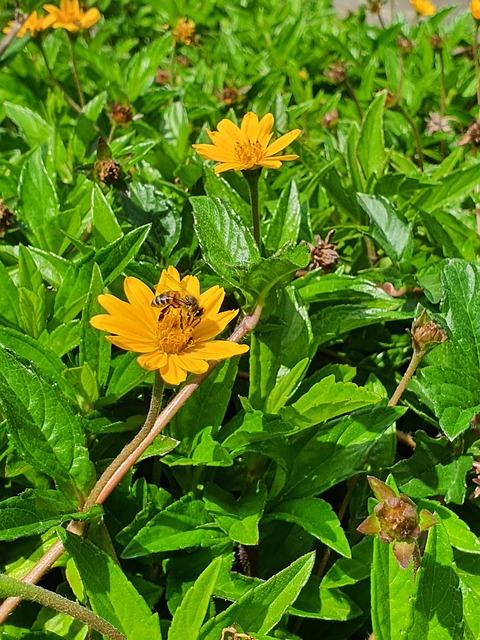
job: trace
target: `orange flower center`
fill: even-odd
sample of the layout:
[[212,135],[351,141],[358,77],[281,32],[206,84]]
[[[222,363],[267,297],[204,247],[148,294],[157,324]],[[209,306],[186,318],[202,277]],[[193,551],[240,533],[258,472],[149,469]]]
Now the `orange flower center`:
[[264,152],[262,146],[258,140],[252,141],[249,139],[243,142],[236,142],[234,147],[235,153],[239,161],[243,164],[252,166],[258,163],[263,158]]
[[193,330],[200,320],[200,318],[194,318],[193,315],[179,308],[176,308],[171,306],[160,312],[155,334],[155,341],[160,350],[166,353],[177,354],[193,344]]

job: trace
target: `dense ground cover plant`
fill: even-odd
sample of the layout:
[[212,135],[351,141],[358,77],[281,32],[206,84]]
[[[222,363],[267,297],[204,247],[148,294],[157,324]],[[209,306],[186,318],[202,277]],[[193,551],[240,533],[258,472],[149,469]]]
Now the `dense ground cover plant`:
[[480,222],[478,6],[455,14],[416,2],[417,20],[411,24],[398,15],[389,25],[376,20],[381,4],[372,2],[340,20],[327,1],[211,0],[200,3],[62,0],[59,5],[25,2],[17,14],[12,2],[0,10],[6,37],[0,43],[0,472],[0,596],[9,598],[0,607],[2,639],[110,638],[187,640],[292,639],[478,639],[480,635],[479,449],[480,381]]

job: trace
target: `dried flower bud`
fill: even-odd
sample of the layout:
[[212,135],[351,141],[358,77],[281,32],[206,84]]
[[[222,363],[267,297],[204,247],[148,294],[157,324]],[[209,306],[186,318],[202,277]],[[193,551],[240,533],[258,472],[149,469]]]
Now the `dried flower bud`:
[[431,111],[429,113],[429,117],[425,119],[426,125],[426,135],[430,136],[437,132],[444,133],[451,133],[452,131],[450,124],[451,118],[439,114]]
[[476,486],[471,496],[470,497],[472,500],[477,498],[480,497],[480,462],[478,461],[474,461],[473,464],[473,472],[475,473],[475,477],[471,480]]
[[99,181],[105,183],[106,185],[110,185],[116,182],[120,179],[121,173],[121,168],[119,163],[115,160],[111,158],[110,159],[100,160],[96,160],[94,164],[94,171]]
[[373,476],[367,476],[370,485],[377,499],[382,499],[375,507],[373,514],[367,517],[357,528],[359,532],[369,535],[377,535],[381,541],[388,544],[393,543],[393,552],[397,561],[402,568],[406,569],[416,549],[416,540],[420,537],[421,533],[437,523],[435,516],[426,510],[418,511],[414,502],[403,494],[397,495],[389,486]]
[[340,84],[345,81],[346,77],[346,64],[342,61],[338,61],[330,65],[328,69],[324,73],[325,77],[331,82],[335,84]]
[[108,115],[111,121],[120,126],[124,126],[130,123],[133,119],[133,111],[131,105],[123,105],[117,101],[111,107]]
[[313,270],[321,268],[326,273],[331,272],[334,270],[339,258],[339,255],[336,250],[337,245],[330,242],[335,230],[331,230],[323,240],[318,234],[314,236],[315,244],[307,243],[309,248],[311,257],[308,269]]
[[412,338],[412,346],[416,354],[422,356],[437,345],[443,343],[448,339],[445,331],[439,327],[437,323],[433,320],[427,320],[427,311],[424,309],[419,317],[413,322],[410,334]]
[[186,67],[190,66],[189,65],[189,62],[188,58],[184,55],[179,55],[177,58],[177,62],[179,66]]
[[0,237],[4,237],[6,230],[13,226],[16,217],[16,213],[11,210],[10,208],[3,204],[3,200],[0,198]]
[[403,36],[398,36],[397,41],[397,45],[401,53],[404,54],[410,53],[416,45],[417,44],[413,42],[407,38]]
[[157,84],[164,85],[170,83],[171,77],[171,73],[167,70],[162,69],[158,68],[156,72],[155,80]]
[[330,129],[335,128],[338,123],[339,118],[339,114],[337,108],[333,108],[331,112],[326,112],[323,117],[321,123],[325,128]]
[[368,5],[367,7],[369,12],[373,15],[377,15],[381,12],[382,4],[382,3],[377,0],[369,0]]
[[442,37],[437,34],[435,34],[435,35],[431,37],[430,42],[431,47],[435,50],[439,50],[443,48],[444,40]]
[[222,102],[226,105],[230,105],[239,101],[247,90],[244,88],[239,90],[234,87],[228,85],[224,83],[222,91],[215,90],[214,92],[216,97]]
[[466,134],[457,142],[457,146],[462,146],[471,143],[475,147],[480,147],[480,121],[476,121],[471,124],[467,130]]

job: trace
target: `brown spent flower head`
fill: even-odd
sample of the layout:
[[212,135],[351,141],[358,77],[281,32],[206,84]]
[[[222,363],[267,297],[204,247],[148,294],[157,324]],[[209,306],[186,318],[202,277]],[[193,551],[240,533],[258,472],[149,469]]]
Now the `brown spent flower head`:
[[340,60],[330,65],[328,69],[324,73],[325,77],[331,82],[335,84],[339,84],[343,83],[346,79],[346,71],[347,67],[344,61]]
[[158,68],[156,72],[155,81],[157,84],[164,85],[169,84],[171,80],[171,75],[169,71],[167,70]]
[[125,126],[130,123],[134,119],[132,106],[128,104],[125,105],[118,101],[116,101],[111,107],[108,115],[110,120],[118,126]]
[[120,165],[117,161],[112,158],[101,160],[96,160],[94,163],[94,170],[95,174],[99,181],[104,183],[107,185],[111,185],[115,183],[120,179],[121,173],[121,169]]
[[176,41],[180,41],[187,45],[197,45],[199,44],[197,35],[195,33],[195,24],[192,20],[188,20],[187,17],[183,17],[178,20],[176,25],[172,32],[175,44]]
[[424,309],[419,317],[414,320],[410,333],[412,340],[412,348],[417,355],[422,356],[436,346],[446,341],[447,337],[446,332],[438,326],[438,324],[433,320],[427,320],[427,311]]
[[[51,26],[55,19],[52,15],[42,16],[38,16],[37,11],[33,11],[23,23],[17,34],[19,38],[26,36],[27,30],[32,38],[36,37],[41,32],[45,30]],[[3,33],[8,34],[15,23],[15,21],[9,21],[8,25],[3,29]]]
[[377,0],[369,0],[368,3],[367,8],[369,12],[373,15],[377,15],[380,14],[382,7],[382,3]]
[[397,45],[401,53],[404,54],[410,53],[416,45],[416,43],[401,35],[397,37]]
[[3,204],[3,200],[0,198],[0,237],[4,237],[6,230],[13,226],[16,217],[16,213],[10,209],[10,208]]
[[54,5],[46,4],[42,7],[54,18],[53,28],[62,28],[72,33],[78,32],[82,30],[88,29],[101,18],[101,14],[97,8],[91,8],[84,12],[80,7],[79,0],[60,0],[60,9]]
[[241,89],[237,89],[224,83],[222,91],[214,90],[215,95],[221,102],[227,106],[238,102],[241,100],[247,89],[246,87]]
[[339,254],[336,250],[337,245],[330,242],[330,241],[336,230],[334,229],[328,232],[324,241],[319,234],[314,235],[315,244],[307,243],[309,248],[311,257],[308,267],[309,270],[322,269],[325,274],[334,271],[339,258]]
[[429,112],[429,117],[425,119],[426,125],[426,135],[431,136],[435,133],[451,133],[452,129],[450,125],[451,118],[439,114],[433,111]]
[[466,132],[464,136],[457,142],[457,146],[462,146],[471,143],[475,147],[480,147],[480,121],[474,121],[469,127]]
[[475,474],[475,476],[472,480],[472,481],[476,486],[471,496],[470,497],[472,500],[477,498],[480,497],[480,462],[478,461],[474,461],[473,464],[473,470]]
[[397,495],[387,484],[372,476],[367,476],[368,481],[379,503],[375,506],[373,514],[368,516],[357,528],[359,532],[368,535],[378,535],[379,540],[387,544],[393,543],[393,553],[400,567],[406,569],[416,549],[416,540],[420,537],[421,533],[437,523],[436,517],[424,508],[419,513],[414,502],[404,494]]
[[339,117],[339,113],[337,108],[333,108],[331,112],[326,112],[323,117],[321,122],[322,126],[328,129],[332,129],[336,127],[338,123]]
[[443,47],[444,43],[444,39],[440,36],[436,34],[430,38],[430,44],[433,50],[441,50]]

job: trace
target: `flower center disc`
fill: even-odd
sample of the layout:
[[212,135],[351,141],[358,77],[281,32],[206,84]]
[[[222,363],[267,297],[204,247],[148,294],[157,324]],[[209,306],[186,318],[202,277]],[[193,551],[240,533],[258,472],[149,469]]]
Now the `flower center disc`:
[[249,138],[247,141],[242,143],[237,141],[235,144],[235,153],[239,161],[243,164],[252,166],[258,163],[262,159],[263,155],[263,150],[261,145],[258,140],[252,142]]
[[164,312],[160,312],[155,334],[155,341],[159,348],[164,352],[178,354],[188,346],[192,344],[192,340],[193,330],[197,323],[191,314],[187,313],[180,308],[168,307]]

